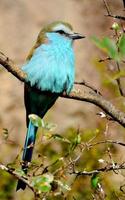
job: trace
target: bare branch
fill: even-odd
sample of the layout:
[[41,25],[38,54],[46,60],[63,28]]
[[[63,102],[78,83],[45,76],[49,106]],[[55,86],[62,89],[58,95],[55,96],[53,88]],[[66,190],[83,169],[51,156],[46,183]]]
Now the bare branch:
[[[108,101],[103,98],[99,93],[92,91],[89,90],[89,91],[84,90],[83,86],[82,89],[77,91],[73,91],[68,95],[64,93],[65,94],[60,95],[61,97],[83,101],[91,103],[97,106],[103,110],[106,113],[110,116],[111,116],[112,119],[117,122],[124,127],[125,127],[125,114],[117,109]],[[17,78],[21,81],[24,82],[26,82],[26,75],[23,71],[13,64],[13,62],[7,57],[2,53],[0,53],[0,64],[4,67]]]
[[106,15],[104,16],[110,17],[121,20],[125,20],[125,17],[124,16],[114,15]]
[[108,143],[111,144],[115,144],[120,145],[125,147],[125,143],[119,141],[111,140],[103,140],[105,141],[101,141],[90,144],[89,147],[92,147],[100,144],[104,144]]
[[[106,9],[107,13],[105,16],[115,18],[116,19],[125,20],[125,17],[123,16],[116,15],[112,15],[111,11],[110,10],[109,6],[106,0],[103,0],[104,5]],[[125,0],[123,0],[124,6],[125,4]]]
[[[121,78],[118,78],[116,79],[119,90],[119,91],[122,97],[123,96],[124,97],[125,96],[122,86],[121,82]],[[118,62],[116,62],[117,70],[118,72],[122,71],[120,69],[120,66]]]
[[111,14],[111,13],[108,3],[107,4],[106,0],[103,0],[103,2],[106,8],[108,16],[112,15]]
[[70,172],[70,174],[74,174],[78,176],[90,176],[101,173],[102,172],[116,171],[117,170],[125,169],[125,163],[121,163],[123,164],[114,164],[116,165],[112,164],[106,165],[105,167],[97,169],[90,171],[85,171],[87,170],[81,171],[76,171],[73,167],[73,171]]
[[83,89],[77,92],[72,92],[68,95],[64,94],[60,95],[63,97],[77,100],[84,101],[91,103],[99,107],[100,108],[106,113],[110,116],[111,116],[112,119],[120,124],[124,127],[125,127],[125,114],[117,109],[116,109],[114,105],[112,105],[109,101],[105,100],[102,96],[92,91],[86,91]]
[[26,74],[18,67],[6,56],[1,51],[0,53],[0,64],[9,71],[8,72],[12,73],[12,74],[17,78],[21,81],[25,82],[26,76]]

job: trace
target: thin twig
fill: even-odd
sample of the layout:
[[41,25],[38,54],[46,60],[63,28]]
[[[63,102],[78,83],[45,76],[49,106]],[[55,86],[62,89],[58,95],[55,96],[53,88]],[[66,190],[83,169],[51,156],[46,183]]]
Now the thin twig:
[[[122,97],[123,96],[124,98],[125,95],[122,88],[121,82],[121,78],[118,78],[116,79],[119,90],[119,91]],[[120,71],[120,67],[118,62],[116,62],[117,70],[119,73]]]
[[114,15],[107,15],[109,14],[105,15],[105,16],[110,17],[121,20],[125,20],[125,17],[124,16]]
[[125,147],[125,143],[119,141],[109,140],[103,140],[105,141],[101,141],[90,144],[89,147],[91,147],[101,144],[106,144],[107,143],[120,145]]
[[[123,16],[116,15],[112,15],[111,11],[110,10],[109,6],[106,0],[103,0],[103,2],[105,6],[107,13],[105,16],[115,18],[116,19],[125,20],[125,17]],[[124,4],[125,6],[125,1],[123,0]]]
[[111,12],[108,4],[106,0],[103,0],[103,2],[106,8],[108,16],[109,15],[111,15]]
[[125,163],[121,163],[123,164],[117,164],[113,165],[115,164],[106,165],[105,167],[90,171],[85,171],[87,170],[81,171],[77,171],[73,169],[74,170],[70,172],[70,174],[74,174],[78,176],[90,176],[101,173],[102,172],[106,172],[118,170],[125,169]]

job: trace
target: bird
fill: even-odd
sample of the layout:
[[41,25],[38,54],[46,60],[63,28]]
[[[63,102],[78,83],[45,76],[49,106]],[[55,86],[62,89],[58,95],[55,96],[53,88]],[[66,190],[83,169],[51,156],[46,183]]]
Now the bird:
[[[27,174],[28,168],[28,163],[30,163],[32,158],[33,150],[36,138],[37,128],[28,117],[30,114],[34,114],[42,118],[53,105],[62,92],[66,92],[64,93],[69,94],[73,87],[75,76],[75,58],[73,46],[74,40],[81,39],[86,36],[74,32],[72,27],[69,23],[62,21],[56,21],[47,25],[42,29],[38,35],[36,43],[30,51],[25,64],[22,67],[23,72],[27,74],[26,82],[24,85],[24,100],[26,111],[26,118],[27,130],[23,152],[22,161],[22,169],[26,175]],[[26,187],[26,184],[22,181],[18,179],[18,182],[16,190],[22,189],[23,191]]]

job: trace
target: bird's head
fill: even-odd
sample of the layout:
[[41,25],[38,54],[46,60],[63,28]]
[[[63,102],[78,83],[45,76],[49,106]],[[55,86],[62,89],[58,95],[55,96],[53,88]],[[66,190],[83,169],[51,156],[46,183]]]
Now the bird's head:
[[69,23],[61,21],[58,21],[54,22],[44,27],[40,32],[38,36],[37,42],[38,41],[40,43],[44,42],[44,41],[50,37],[51,39],[53,36],[53,40],[55,35],[55,39],[57,37],[64,38],[64,37],[73,41],[74,40],[80,39],[84,38],[84,36],[80,34],[74,32],[72,27]]
[[44,44],[50,42],[57,42],[64,41],[66,42],[67,40],[71,42],[71,43],[75,40],[85,38],[85,36],[81,35],[82,34],[76,33],[74,32],[72,27],[69,23],[61,21],[58,21],[54,22],[45,26],[40,32],[39,34],[35,45],[31,51],[28,57],[28,59],[30,59],[34,50],[35,49],[41,45],[42,44]]

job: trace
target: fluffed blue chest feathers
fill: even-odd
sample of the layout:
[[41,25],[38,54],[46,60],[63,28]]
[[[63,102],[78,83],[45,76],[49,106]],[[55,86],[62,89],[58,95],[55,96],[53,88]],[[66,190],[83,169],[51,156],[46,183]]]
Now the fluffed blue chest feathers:
[[50,91],[54,93],[60,93],[66,90],[66,94],[70,92],[73,86],[74,80],[75,71],[74,64],[74,53],[72,45],[72,40],[66,37],[59,36],[59,34],[55,33],[47,33],[46,35],[49,41],[45,44],[41,44],[38,48],[36,48],[32,57],[22,68],[22,70],[26,72],[28,77],[27,76],[27,81],[29,81],[31,85],[32,86],[36,85],[36,87],[43,91]]

